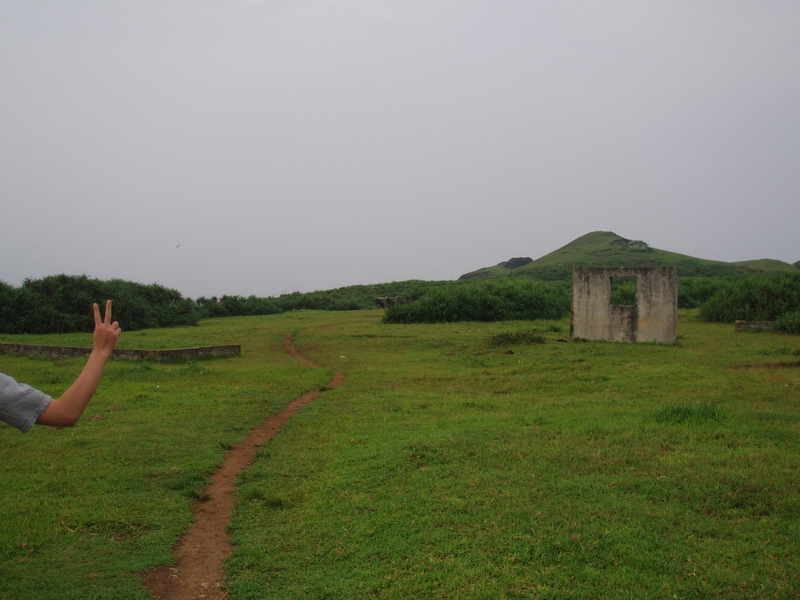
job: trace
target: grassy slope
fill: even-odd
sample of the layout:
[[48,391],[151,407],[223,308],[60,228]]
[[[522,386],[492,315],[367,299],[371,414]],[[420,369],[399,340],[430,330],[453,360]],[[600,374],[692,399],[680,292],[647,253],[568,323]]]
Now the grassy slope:
[[580,237],[566,245],[528,264],[516,269],[506,269],[502,264],[479,270],[470,275],[481,277],[514,276],[549,280],[570,279],[572,267],[626,267],[671,266],[678,267],[682,276],[708,276],[793,269],[792,265],[779,261],[767,259],[734,263],[728,263],[701,259],[653,248],[643,251],[632,250],[628,245],[628,240],[610,232],[593,232]]
[[729,263],[737,266],[741,266],[750,269],[768,271],[775,271],[790,270],[797,267],[785,262],[773,259],[759,259],[754,260]]

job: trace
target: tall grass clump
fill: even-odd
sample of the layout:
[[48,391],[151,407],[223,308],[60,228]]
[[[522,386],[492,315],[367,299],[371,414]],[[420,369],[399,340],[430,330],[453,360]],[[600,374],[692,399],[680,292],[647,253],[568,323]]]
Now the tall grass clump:
[[612,291],[611,304],[618,305],[632,305],[636,304],[636,282],[635,278],[626,278],[623,282],[618,284],[615,279]]
[[657,411],[654,416],[656,422],[660,423],[679,424],[697,424],[707,422],[720,422],[725,419],[725,415],[721,409],[716,405],[703,402],[704,403],[687,403],[669,406]]
[[552,284],[523,280],[501,280],[455,283],[434,289],[418,300],[409,304],[389,307],[384,316],[384,323],[438,323],[464,321],[482,321],[489,322],[510,320],[560,319],[570,311],[570,292],[563,284]]
[[726,281],[712,297],[700,307],[700,316],[703,320],[713,322],[733,322],[737,320],[775,320],[786,314],[800,311],[800,273],[779,273],[764,275],[754,275]]
[[787,313],[775,319],[774,326],[775,330],[786,332],[784,333],[800,334],[800,311]]
[[715,294],[730,281],[730,278],[720,277],[681,277],[679,281],[678,302],[678,307],[684,309],[692,309],[697,308],[708,301]]

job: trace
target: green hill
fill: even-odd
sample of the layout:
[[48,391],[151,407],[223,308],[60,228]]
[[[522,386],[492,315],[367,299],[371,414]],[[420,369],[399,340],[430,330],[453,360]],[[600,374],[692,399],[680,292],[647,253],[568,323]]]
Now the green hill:
[[629,240],[611,232],[592,232],[576,239],[564,246],[536,260],[514,259],[462,275],[459,279],[481,279],[506,276],[523,277],[549,281],[570,279],[573,267],[678,267],[681,276],[697,276],[702,277],[793,270],[793,265],[776,260],[766,259],[732,263],[702,259],[650,247],[644,242]]

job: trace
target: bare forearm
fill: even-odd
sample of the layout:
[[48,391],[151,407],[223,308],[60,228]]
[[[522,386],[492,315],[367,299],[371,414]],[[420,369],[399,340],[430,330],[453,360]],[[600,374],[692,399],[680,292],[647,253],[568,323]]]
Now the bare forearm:
[[109,353],[95,349],[91,354],[81,373],[75,381],[64,393],[60,398],[52,400],[36,422],[43,425],[70,427],[75,425],[84,411],[99,385]]

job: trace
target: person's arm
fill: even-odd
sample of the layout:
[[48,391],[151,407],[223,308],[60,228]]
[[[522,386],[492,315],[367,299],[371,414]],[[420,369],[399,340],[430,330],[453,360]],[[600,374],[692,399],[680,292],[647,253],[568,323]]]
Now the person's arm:
[[60,398],[51,400],[49,404],[37,419],[37,424],[51,426],[70,427],[76,424],[99,385],[106,362],[113,352],[122,329],[117,321],[111,322],[111,313],[112,301],[108,300],[106,306],[104,319],[101,319],[99,307],[95,302],[93,306],[95,322],[95,327],[93,341],[93,349],[83,370],[76,380],[64,393]]

